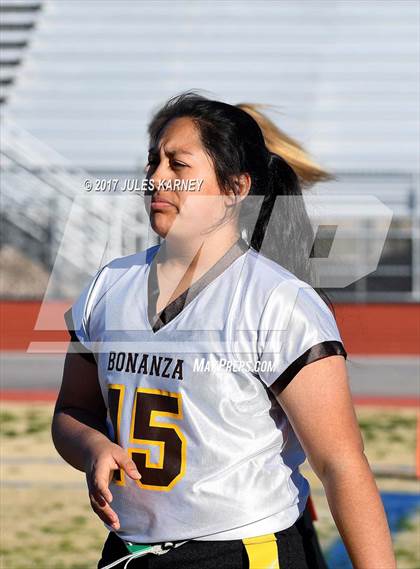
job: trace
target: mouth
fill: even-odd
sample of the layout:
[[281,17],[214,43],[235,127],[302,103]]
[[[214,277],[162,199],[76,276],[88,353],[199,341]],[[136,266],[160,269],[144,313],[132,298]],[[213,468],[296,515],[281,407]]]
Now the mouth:
[[161,202],[154,202],[152,203],[151,204],[151,208],[153,211],[170,209],[174,207],[176,207],[169,203]]
[[165,199],[161,197],[153,197],[151,201],[151,210],[153,211],[160,210],[164,210],[172,208],[176,208],[176,206],[168,200]]

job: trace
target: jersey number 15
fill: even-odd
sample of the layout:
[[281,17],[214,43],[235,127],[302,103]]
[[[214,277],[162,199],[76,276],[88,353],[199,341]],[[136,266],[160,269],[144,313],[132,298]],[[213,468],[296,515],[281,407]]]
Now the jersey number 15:
[[[181,394],[157,389],[138,388],[135,393],[131,415],[129,439],[127,452],[136,465],[142,479],[136,482],[141,488],[159,491],[169,491],[185,475],[186,459],[186,439],[178,425],[168,422],[159,421],[156,417],[172,417],[178,419],[183,419]],[[114,442],[120,445],[121,423],[125,392],[125,386],[121,384],[110,384],[108,395],[108,408],[114,432]],[[153,445],[158,447],[159,458],[157,462],[151,462],[151,449],[134,447],[131,444]],[[118,485],[125,485],[125,477],[123,469],[114,472],[113,482]]]

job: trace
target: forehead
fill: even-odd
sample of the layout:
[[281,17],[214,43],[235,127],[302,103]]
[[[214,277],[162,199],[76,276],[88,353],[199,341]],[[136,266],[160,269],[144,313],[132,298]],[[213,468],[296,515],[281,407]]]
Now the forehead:
[[165,129],[159,141],[159,148],[162,144],[167,152],[171,152],[184,150],[192,152],[201,149],[202,146],[198,130],[193,121],[187,117],[182,117],[171,120]]

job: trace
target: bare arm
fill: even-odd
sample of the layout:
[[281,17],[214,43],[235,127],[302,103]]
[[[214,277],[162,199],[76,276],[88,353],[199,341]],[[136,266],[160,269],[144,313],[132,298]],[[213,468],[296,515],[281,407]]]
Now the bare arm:
[[86,473],[87,481],[92,508],[102,520],[118,529],[119,525],[118,517],[108,504],[113,500],[108,486],[114,470],[121,468],[133,479],[139,479],[140,475],[134,463],[120,446],[111,442],[107,434],[106,421],[107,411],[99,384],[97,366],[74,351],[70,343],[65,361],[61,388],[55,408],[52,424],[52,438],[58,453],[73,467]]
[[323,484],[331,512],[337,527],[344,542],[355,569],[370,569],[377,567],[383,569],[396,569],[396,563],[389,528],[377,486],[365,454],[363,442],[354,409],[350,392],[345,361],[343,356],[336,355],[324,358],[307,365],[303,368],[277,397],[302,445],[311,466]]
[[76,469],[85,472],[86,461],[92,446],[99,442],[109,443],[106,427],[106,410],[99,384],[96,365],[88,361],[79,354],[73,351],[70,345],[65,359],[61,389],[55,407],[52,425],[52,436],[55,447],[61,456]]

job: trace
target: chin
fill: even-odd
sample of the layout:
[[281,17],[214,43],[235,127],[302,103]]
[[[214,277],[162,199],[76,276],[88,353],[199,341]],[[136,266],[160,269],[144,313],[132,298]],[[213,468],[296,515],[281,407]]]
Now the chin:
[[154,213],[156,214],[151,215],[150,219],[150,223],[153,230],[156,233],[162,238],[166,238],[167,235],[172,225],[174,219],[170,219],[164,214]]

